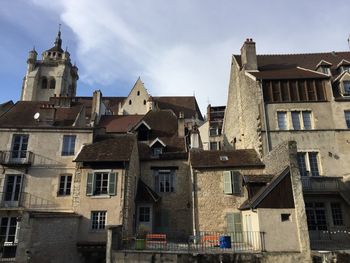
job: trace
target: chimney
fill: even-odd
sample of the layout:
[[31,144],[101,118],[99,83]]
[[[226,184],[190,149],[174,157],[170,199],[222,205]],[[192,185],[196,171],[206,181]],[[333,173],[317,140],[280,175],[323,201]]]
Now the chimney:
[[93,92],[92,105],[91,117],[91,121],[97,124],[98,124],[101,114],[102,95],[102,92],[99,90],[97,90]]
[[258,69],[257,62],[256,50],[255,43],[252,39],[247,38],[243,45],[241,49],[241,61],[243,69],[248,70],[256,70]]
[[184,127],[185,129],[184,113],[183,112],[179,112],[178,123],[178,137],[183,138],[185,136],[185,132]]
[[40,116],[39,120],[43,122],[51,122],[53,123],[55,121],[56,109],[54,106],[54,104],[42,104],[40,108]]
[[192,150],[193,149],[198,149],[200,147],[200,143],[198,127],[197,124],[194,124],[191,131],[191,135],[190,140]]
[[152,96],[149,96],[148,101],[147,99],[147,103],[148,111],[154,111],[155,109],[155,103]]

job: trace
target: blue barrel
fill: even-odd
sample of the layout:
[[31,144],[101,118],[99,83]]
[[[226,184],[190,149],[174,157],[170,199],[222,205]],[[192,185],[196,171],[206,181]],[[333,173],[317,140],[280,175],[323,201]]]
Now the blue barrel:
[[219,238],[219,242],[220,248],[231,248],[231,236],[220,236]]

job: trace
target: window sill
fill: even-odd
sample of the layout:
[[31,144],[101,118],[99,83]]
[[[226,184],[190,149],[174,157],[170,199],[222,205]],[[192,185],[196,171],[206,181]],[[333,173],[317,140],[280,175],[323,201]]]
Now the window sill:
[[111,195],[93,195],[89,196],[91,199],[110,199],[111,197]]

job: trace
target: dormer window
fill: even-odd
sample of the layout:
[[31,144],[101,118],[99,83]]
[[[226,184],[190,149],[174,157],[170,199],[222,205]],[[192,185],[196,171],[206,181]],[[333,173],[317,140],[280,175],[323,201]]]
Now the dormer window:
[[144,121],[142,121],[136,125],[134,129],[138,134],[138,141],[148,141],[149,139],[149,134],[150,136],[151,127]]
[[350,96],[350,81],[346,80],[348,81],[343,81],[344,96]]
[[228,156],[220,156],[220,161],[228,161]]
[[152,155],[155,157],[159,157],[159,154],[160,156],[163,152],[163,148],[161,147],[154,147],[152,151]]
[[339,69],[341,69],[341,72],[346,72],[344,71],[350,72],[350,66],[343,66]]
[[327,74],[325,75],[330,75],[330,68],[326,66],[321,66],[323,67],[320,67],[322,73]]

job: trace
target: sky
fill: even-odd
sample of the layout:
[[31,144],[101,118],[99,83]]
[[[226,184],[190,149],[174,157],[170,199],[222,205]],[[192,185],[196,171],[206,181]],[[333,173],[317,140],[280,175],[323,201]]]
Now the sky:
[[225,105],[227,100],[227,92],[232,54],[239,54],[241,46],[246,38],[251,38],[255,41],[258,54],[295,53],[311,53],[349,50],[348,39],[350,32],[348,17],[350,6],[349,1],[301,0],[263,0],[238,1],[232,0],[132,0],[126,1],[114,0],[0,0],[0,86],[0,103],[10,100],[17,101],[20,97],[23,78],[25,74],[28,53],[34,46],[39,54],[52,46],[58,30],[58,24],[61,24],[63,48],[68,47],[72,61],[79,67],[78,96],[91,96],[94,90],[100,89],[104,96],[127,96],[139,76],[151,96],[190,96],[195,95],[203,113],[208,103],[212,105]]

